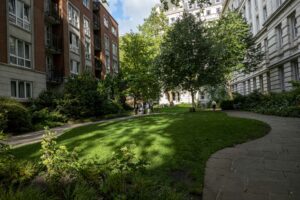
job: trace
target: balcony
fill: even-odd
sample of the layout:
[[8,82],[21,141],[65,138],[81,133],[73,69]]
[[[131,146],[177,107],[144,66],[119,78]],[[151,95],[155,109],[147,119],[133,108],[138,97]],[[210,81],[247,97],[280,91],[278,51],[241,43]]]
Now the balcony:
[[94,47],[95,51],[101,51],[101,44],[99,36],[95,35],[94,36]]
[[100,23],[99,16],[94,14],[93,16],[93,20],[94,30],[99,31],[100,29]]
[[52,24],[60,24],[61,20],[61,18],[59,12],[59,8],[57,3],[53,3],[50,1],[51,3],[48,4],[48,7],[45,8],[45,17],[46,21],[47,21]]
[[101,2],[97,1],[94,0],[93,3],[93,11],[99,11],[100,9],[100,3]]
[[45,42],[46,49],[48,53],[56,54],[60,54],[61,52],[62,47],[61,42],[61,38],[60,38],[57,36],[53,34],[47,34],[46,39],[46,44]]
[[52,66],[48,68],[52,69],[54,70],[48,70],[46,75],[47,79],[47,82],[53,84],[59,84],[63,83],[63,75],[59,73],[55,72],[54,68],[55,70],[55,68],[56,67]]

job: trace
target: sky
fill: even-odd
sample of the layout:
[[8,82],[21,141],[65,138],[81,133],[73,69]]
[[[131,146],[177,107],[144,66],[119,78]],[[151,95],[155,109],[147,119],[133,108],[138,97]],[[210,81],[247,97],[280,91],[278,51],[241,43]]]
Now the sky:
[[119,24],[119,29],[120,35],[122,35],[131,31],[136,31],[138,25],[143,23],[144,19],[149,16],[150,13],[153,6],[157,3],[159,3],[159,0],[108,0],[111,13],[118,22]]

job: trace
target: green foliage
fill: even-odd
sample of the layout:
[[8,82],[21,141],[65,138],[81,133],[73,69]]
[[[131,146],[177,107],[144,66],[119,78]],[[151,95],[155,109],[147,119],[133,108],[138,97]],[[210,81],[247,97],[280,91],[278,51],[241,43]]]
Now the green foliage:
[[59,102],[59,106],[58,108],[60,112],[68,117],[73,118],[81,118],[95,116],[100,115],[102,111],[101,107],[103,99],[102,95],[97,91],[98,84],[97,80],[88,73],[84,73],[84,74],[72,77],[70,77],[65,85],[64,91],[64,95],[63,99]]
[[262,94],[256,91],[246,96],[236,95],[234,102],[235,105],[238,105],[238,108],[244,110],[252,111],[264,114],[276,115],[281,116],[300,117],[300,92],[299,88],[295,86],[295,89],[289,92],[278,93]]
[[7,190],[3,188],[0,187],[0,200],[49,200],[53,199],[54,200],[56,198],[52,198],[47,194],[38,188],[34,188],[29,186],[30,187],[20,188],[14,189],[14,187],[11,187]]
[[24,106],[20,103],[15,100],[7,98],[0,98],[0,111],[2,127],[0,128],[4,128],[4,132],[19,133],[29,131],[32,129],[31,118],[29,110]]
[[234,108],[234,101],[232,100],[223,100],[222,102],[221,100],[220,108],[221,106],[222,110],[233,110]]
[[87,183],[86,181],[79,179],[67,185],[63,188],[63,199],[68,199],[85,200],[95,200],[99,199],[96,190]]
[[39,110],[46,108],[47,108],[50,110],[54,110],[57,108],[59,100],[62,99],[62,94],[57,91],[51,90],[46,90],[42,92],[41,92],[38,98],[34,99],[33,102],[33,109],[34,111]]
[[45,127],[53,128],[54,127],[62,125],[66,122],[67,122],[67,118],[63,115],[56,111],[49,111],[48,107],[40,110],[32,112],[32,123],[34,124],[35,130],[40,130],[44,128]]
[[103,103],[103,114],[106,115],[111,114],[115,114],[123,112],[124,110],[121,104],[115,101],[109,100],[105,100]]
[[2,131],[6,129],[7,127],[7,117],[6,113],[0,112],[0,131]]
[[179,88],[191,92],[193,106],[195,106],[194,99],[195,92],[202,86],[209,84],[213,84],[214,76],[218,76],[214,72],[218,69],[214,66],[207,65],[209,56],[211,49],[211,42],[207,35],[207,30],[202,21],[197,20],[193,15],[186,13],[183,16],[182,20],[178,20],[165,36],[164,40],[161,45],[161,52],[156,61],[157,72],[166,90]]
[[57,142],[55,140],[55,134],[47,130],[45,130],[45,134],[41,143],[42,150],[41,162],[46,168],[46,179],[52,183],[56,183],[60,181],[61,181],[62,178],[71,178],[76,175],[76,170],[77,172],[79,166],[77,154],[75,151],[69,152],[65,146],[57,146]]
[[134,33],[130,32],[123,36],[120,43],[121,55],[122,70],[127,87],[126,93],[131,96],[136,100],[134,101],[141,100],[146,101],[153,100],[157,99],[160,94],[160,85],[158,80],[154,73],[153,64],[154,58],[156,54],[155,50],[151,47],[153,42],[147,38],[142,34],[138,33]]

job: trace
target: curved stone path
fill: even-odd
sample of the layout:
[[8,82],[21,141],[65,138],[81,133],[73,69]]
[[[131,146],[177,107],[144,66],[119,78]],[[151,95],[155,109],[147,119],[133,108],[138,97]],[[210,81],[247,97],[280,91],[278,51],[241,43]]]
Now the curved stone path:
[[229,116],[256,119],[268,123],[272,129],[269,134],[262,138],[236,146],[232,148],[227,148],[219,151],[212,155],[206,164],[203,200],[295,200],[300,200],[300,118],[287,118],[263,115],[246,112],[241,112],[233,111],[227,112]]

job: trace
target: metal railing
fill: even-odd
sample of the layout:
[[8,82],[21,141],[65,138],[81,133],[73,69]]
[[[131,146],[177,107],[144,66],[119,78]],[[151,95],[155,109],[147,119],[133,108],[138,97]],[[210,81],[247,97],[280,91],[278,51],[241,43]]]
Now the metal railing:
[[46,38],[46,42],[45,44],[46,48],[54,53],[60,53],[62,48],[61,39],[61,38],[53,34],[47,34]]
[[101,42],[99,36],[95,35],[94,36],[94,47],[96,51],[101,51]]
[[47,70],[46,76],[47,78],[47,82],[53,83],[55,84],[59,84],[63,82],[63,75],[59,73],[58,73],[54,70],[55,68],[55,66],[47,66],[52,70]]

